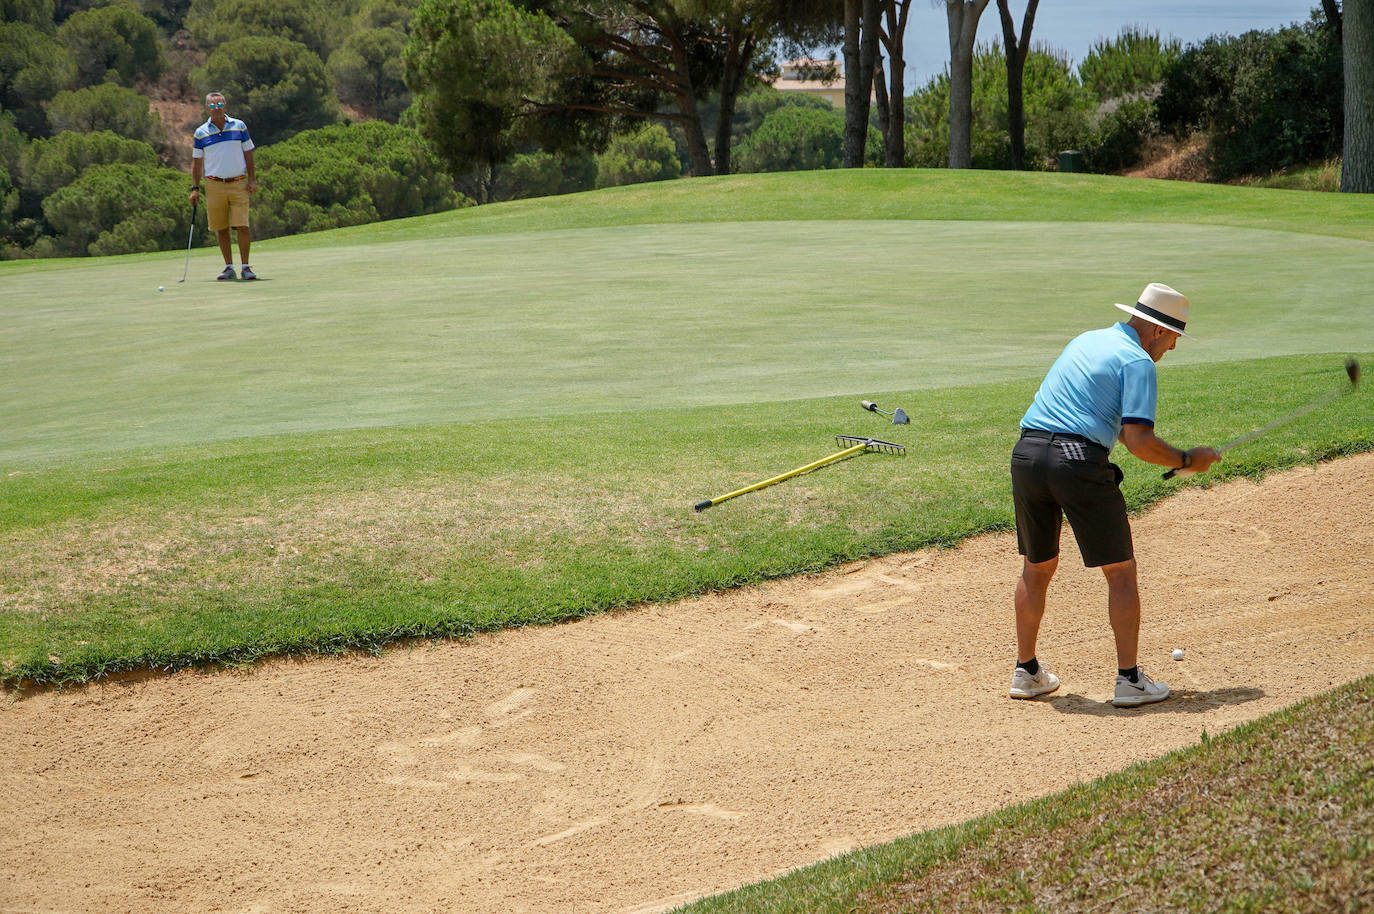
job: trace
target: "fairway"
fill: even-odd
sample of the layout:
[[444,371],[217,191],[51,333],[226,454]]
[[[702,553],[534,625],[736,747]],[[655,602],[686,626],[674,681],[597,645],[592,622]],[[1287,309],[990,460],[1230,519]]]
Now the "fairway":
[[1194,336],[1169,357],[1169,367],[1307,352],[1361,351],[1374,347],[1374,331],[1360,319],[1374,269],[1369,241],[1221,226],[836,220],[630,226],[347,245],[255,246],[263,281],[216,283],[214,253],[197,252],[187,284],[174,282],[181,263],[173,254],[99,260],[0,276],[6,337],[0,416],[0,468],[19,469],[137,450],[170,448],[262,435],[660,408],[749,404],[1038,377],[1069,335],[1116,320],[1112,302],[1131,302],[1148,280],[1166,280],[1192,297]]

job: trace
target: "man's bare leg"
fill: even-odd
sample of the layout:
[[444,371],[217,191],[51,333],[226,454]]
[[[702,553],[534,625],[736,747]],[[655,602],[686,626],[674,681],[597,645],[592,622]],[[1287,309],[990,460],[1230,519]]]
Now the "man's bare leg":
[[1038,633],[1045,610],[1047,590],[1058,564],[1058,557],[1041,563],[1033,563],[1023,559],[1023,572],[1017,584],[1015,594],[1015,608],[1018,649],[1018,662],[1025,662],[1035,658]]
[[[237,227],[238,244],[240,255],[241,263],[246,265],[250,263],[249,256],[249,252],[251,244],[251,233],[248,226]],[[227,249],[227,233],[225,248]]]
[[1137,563],[1133,560],[1101,566],[1108,585],[1108,603],[1109,617],[1115,638],[1118,668],[1129,670],[1137,665],[1141,609],[1137,581]]
[[233,261],[230,234],[230,230],[228,228],[217,231],[217,239],[224,261],[225,265],[231,265]]

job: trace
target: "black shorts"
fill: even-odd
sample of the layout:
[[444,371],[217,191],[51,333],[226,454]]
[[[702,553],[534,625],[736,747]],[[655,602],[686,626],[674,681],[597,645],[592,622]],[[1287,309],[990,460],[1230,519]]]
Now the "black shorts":
[[1062,518],[1067,515],[1086,567],[1095,567],[1131,560],[1134,556],[1132,538],[1125,502],[1119,487],[1122,476],[1119,467],[1109,461],[1106,448],[1081,436],[1024,429],[1010,460],[1019,552],[1034,564],[1058,557]]

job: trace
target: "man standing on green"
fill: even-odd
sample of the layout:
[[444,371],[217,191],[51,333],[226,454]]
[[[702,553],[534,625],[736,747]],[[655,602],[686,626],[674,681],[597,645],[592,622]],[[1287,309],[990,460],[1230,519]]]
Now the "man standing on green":
[[1162,466],[1204,471],[1221,458],[1210,446],[1181,451],[1154,433],[1157,391],[1155,365],[1185,333],[1189,299],[1166,285],[1151,282],[1134,305],[1115,305],[1132,316],[1129,321],[1082,334],[1070,342],[1051,368],[1021,422],[1021,436],[1012,454],[1011,469],[1019,549],[1024,567],[1014,595],[1018,656],[1010,693],[1012,698],[1031,698],[1057,690],[1060,680],[1036,659],[1036,646],[1049,584],[1057,568],[1062,518],[1068,516],[1086,567],[1101,567],[1108,584],[1108,615],[1115,638],[1117,667],[1113,705],[1129,707],[1167,700],[1169,687],[1148,677],[1137,664],[1141,610],[1131,531],[1120,485],[1121,470],[1107,458],[1118,439],[1136,458]]
[[205,97],[210,119],[196,129],[194,134],[191,200],[193,207],[199,202],[202,175],[207,183],[207,219],[210,230],[216,232],[225,264],[224,270],[217,276],[218,281],[236,279],[232,256],[230,228],[236,228],[242,268],[241,277],[246,280],[258,279],[248,263],[251,238],[249,226],[249,198],[257,189],[253,153],[254,146],[244,121],[227,117],[224,112],[225,98],[221,92],[211,92]]

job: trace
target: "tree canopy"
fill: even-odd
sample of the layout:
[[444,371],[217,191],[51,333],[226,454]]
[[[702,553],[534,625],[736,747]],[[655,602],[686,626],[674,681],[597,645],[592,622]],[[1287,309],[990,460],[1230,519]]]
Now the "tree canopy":
[[106,129],[89,132],[62,131],[50,139],[36,139],[25,151],[23,157],[24,184],[30,192],[40,197],[46,197],[74,182],[87,168],[97,165],[124,163],[152,167],[157,166],[157,153],[147,142],[127,138]]
[[110,131],[124,137],[152,144],[160,143],[161,136],[161,118],[151,108],[149,100],[132,89],[110,83],[61,92],[51,101],[47,114],[54,131],[76,131],[81,132]]
[[303,44],[281,37],[252,36],[233,40],[219,46],[207,59],[205,66],[192,71],[191,80],[200,94],[215,90],[224,92],[227,102],[226,111],[247,123],[255,144],[271,144],[304,130],[317,128],[336,122],[341,114],[325,66],[318,56]]
[[61,91],[73,87],[76,82],[76,63],[70,51],[53,37],[31,24],[19,21],[0,21],[0,106],[15,113],[18,125],[29,134],[40,135],[47,131],[47,121],[43,105]]
[[508,160],[526,145],[575,147],[578,140],[556,130],[560,125],[532,116],[542,107],[555,107],[562,83],[579,69],[577,44],[546,15],[517,7],[506,0],[423,0],[412,21],[410,40],[404,55],[408,83],[413,95],[413,115],[418,128],[454,174]]
[[[109,164],[89,167],[76,181],[47,197],[43,203],[43,212],[58,234],[52,245],[56,254],[101,255],[170,249],[184,243],[188,215],[184,173],[166,168],[149,168],[128,164]],[[131,208],[129,200],[137,200],[139,205]]]
[[402,57],[407,41],[406,33],[394,27],[379,27],[355,32],[329,57],[328,66],[341,102],[358,107],[365,113],[394,123],[410,104],[411,96],[405,82],[405,69]]
[[166,58],[158,39],[157,28],[153,22],[126,5],[113,5],[76,12],[57,29],[56,39],[69,49],[76,63],[78,82],[87,86],[108,82],[131,87],[138,81],[156,79],[166,68]]
[[254,201],[254,235],[263,238],[426,214],[450,209],[458,202],[450,178],[414,129],[377,121],[349,126],[341,124],[303,132],[283,142],[264,147],[257,160],[261,189]]
[[317,0],[196,0],[188,20],[188,27],[195,39],[205,48],[214,48],[243,37],[272,37],[283,38],[303,44],[323,60],[332,51],[331,26],[338,14],[338,6]]

